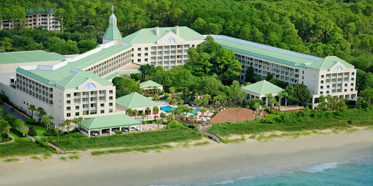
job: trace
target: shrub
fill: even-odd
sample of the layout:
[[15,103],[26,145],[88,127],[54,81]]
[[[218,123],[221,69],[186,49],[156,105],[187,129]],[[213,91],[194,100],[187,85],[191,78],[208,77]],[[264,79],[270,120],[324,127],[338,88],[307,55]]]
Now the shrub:
[[30,136],[37,136],[37,130],[36,132],[35,127],[31,126],[29,129],[28,134]]
[[136,80],[137,81],[141,79],[142,77],[143,76],[139,73],[134,73],[136,74],[131,74],[130,76],[131,78]]
[[42,139],[35,137],[33,137],[37,143],[38,143],[43,146],[48,147],[50,146],[45,142],[45,141],[42,137]]
[[175,120],[171,120],[173,121],[169,122],[168,128],[173,129],[180,128],[184,128],[186,127],[177,121]]
[[354,122],[352,120],[348,120],[347,122],[348,124],[352,124]]
[[36,125],[37,123],[37,121],[33,119],[27,119],[26,122],[26,124],[32,125]]
[[31,139],[27,138],[17,138],[16,137],[15,142],[20,143],[31,143],[32,142]]
[[118,130],[117,132],[116,130],[116,134],[123,134],[123,131]]

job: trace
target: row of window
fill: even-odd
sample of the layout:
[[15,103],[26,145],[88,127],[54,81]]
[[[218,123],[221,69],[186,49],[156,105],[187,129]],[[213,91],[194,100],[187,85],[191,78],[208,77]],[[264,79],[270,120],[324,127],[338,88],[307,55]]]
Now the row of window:
[[[93,115],[97,114],[97,110],[92,110],[90,111],[84,111],[83,110],[82,115]],[[76,117],[80,116],[80,112],[75,112],[75,117]],[[66,117],[72,117],[71,114],[72,113],[66,113]],[[104,114],[105,112],[105,110],[100,110],[100,114]],[[113,111],[113,109],[109,109],[109,113],[112,113]]]

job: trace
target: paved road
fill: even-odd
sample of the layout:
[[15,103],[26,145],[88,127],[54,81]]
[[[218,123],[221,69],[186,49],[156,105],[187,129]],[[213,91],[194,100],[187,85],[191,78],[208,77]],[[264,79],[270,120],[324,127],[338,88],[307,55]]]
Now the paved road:
[[[22,119],[24,122],[29,118],[25,116],[19,112],[15,110],[7,105],[3,103],[1,104],[0,105],[2,107],[3,107],[6,114],[10,114],[16,116],[16,117]],[[28,127],[27,126],[23,126],[25,127],[22,127],[22,129],[28,131]]]

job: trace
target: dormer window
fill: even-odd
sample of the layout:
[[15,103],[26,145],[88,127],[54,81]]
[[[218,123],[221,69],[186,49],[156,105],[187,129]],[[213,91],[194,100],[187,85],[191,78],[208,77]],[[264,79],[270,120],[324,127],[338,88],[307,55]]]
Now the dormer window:
[[334,69],[334,71],[342,71],[343,70],[341,66],[336,66]]
[[169,38],[166,43],[168,44],[172,43],[176,43],[174,39],[173,38]]

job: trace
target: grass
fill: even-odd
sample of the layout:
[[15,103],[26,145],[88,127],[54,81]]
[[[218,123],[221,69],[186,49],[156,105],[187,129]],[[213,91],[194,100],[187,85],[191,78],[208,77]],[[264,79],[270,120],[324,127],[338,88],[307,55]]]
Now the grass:
[[32,156],[31,159],[35,160],[42,161],[42,158],[37,156]]
[[344,112],[335,112],[334,115],[335,118],[340,119],[346,122],[351,121],[352,121],[351,125],[358,126],[373,126],[373,119],[372,121],[373,115],[373,111],[368,111],[357,109],[349,109],[351,110],[347,110]]
[[15,139],[19,138],[21,137],[19,137],[11,131],[9,131],[9,134],[15,138]]
[[54,143],[64,150],[82,150],[104,148],[116,147],[131,146],[142,146],[157,145],[170,142],[179,142],[191,140],[197,140],[202,138],[202,134],[192,130],[173,130],[167,131],[156,132],[158,131],[142,132],[134,133],[119,135],[107,136],[101,137],[89,138],[81,134],[68,135],[59,138],[59,140],[55,137],[51,137],[53,143]]
[[68,157],[72,160],[76,159],[80,159],[80,156],[76,155],[73,155]]
[[37,135],[41,137],[45,137],[43,133],[47,132],[46,131],[46,128],[41,126],[34,125],[24,124],[28,127],[29,127],[33,126],[37,132]]
[[31,143],[33,142],[27,143],[19,143],[15,142],[15,143],[2,144],[0,147],[0,157],[15,156],[37,155],[40,154],[50,154],[54,153],[54,150],[49,147],[45,147],[40,145],[37,143]]
[[207,141],[206,141],[204,142],[195,143],[194,146],[203,146],[208,145],[211,143]]
[[11,162],[16,162],[20,160],[17,158],[11,158],[7,159],[3,160],[3,161],[8,163]]
[[145,153],[151,150],[153,150],[159,152],[164,149],[172,149],[174,148],[170,145],[154,145],[156,146],[140,147],[131,147],[119,149],[108,150],[102,151],[95,151],[91,152],[91,155],[99,155],[110,154],[119,153],[136,152],[141,152]]
[[68,159],[65,157],[61,157],[59,158],[63,161],[66,161]]

